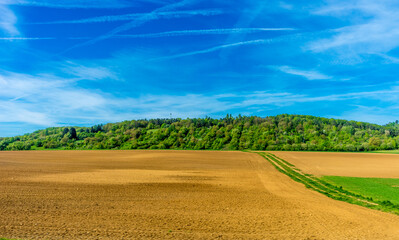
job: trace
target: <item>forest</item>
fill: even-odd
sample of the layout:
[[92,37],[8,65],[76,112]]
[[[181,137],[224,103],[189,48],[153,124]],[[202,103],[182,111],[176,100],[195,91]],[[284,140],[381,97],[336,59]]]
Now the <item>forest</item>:
[[51,127],[20,136],[0,138],[0,150],[33,150],[56,149],[176,149],[211,150],[272,150],[307,151],[348,151],[352,152],[361,151],[388,150],[399,148],[399,126],[398,121],[384,125],[380,125],[362,122],[326,118],[304,115],[293,115],[285,114],[267,117],[241,116],[234,117],[228,113],[225,118],[217,119],[210,118],[172,119],[148,119],[127,121],[97,125],[90,127]]

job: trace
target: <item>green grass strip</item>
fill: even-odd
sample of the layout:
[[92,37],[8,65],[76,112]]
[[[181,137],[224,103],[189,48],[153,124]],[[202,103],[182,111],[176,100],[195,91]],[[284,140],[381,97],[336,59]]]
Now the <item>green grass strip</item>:
[[321,177],[323,180],[344,188],[350,191],[365,195],[371,196],[374,200],[381,201],[390,201],[394,204],[399,204],[399,179],[383,178],[368,178],[352,177],[330,176]]
[[[349,187],[348,189],[344,188],[344,184],[340,184],[336,185],[335,179],[318,178],[310,174],[306,174],[297,168],[292,164],[270,153],[256,152],[268,161],[279,171],[285,174],[294,180],[303,184],[308,188],[312,189],[329,197],[338,200],[370,208],[392,213],[399,215],[399,205],[395,203],[399,198],[399,193],[391,200],[383,200],[387,198],[378,198],[372,196],[368,192],[350,191],[347,190],[353,190]],[[392,181],[384,182],[386,180],[373,180],[381,185],[383,181],[386,185],[393,184],[396,186],[397,182],[392,183]],[[391,191],[387,197],[392,196],[393,192],[399,189],[390,189]],[[385,192],[389,192],[386,189],[379,193],[382,197]],[[399,183],[399,179],[396,179]]]

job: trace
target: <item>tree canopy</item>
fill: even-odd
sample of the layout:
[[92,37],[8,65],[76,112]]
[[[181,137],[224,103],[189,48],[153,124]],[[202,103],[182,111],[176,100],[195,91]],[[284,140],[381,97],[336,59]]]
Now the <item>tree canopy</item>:
[[221,119],[205,118],[179,119],[165,119],[135,120],[88,127],[53,127],[20,136],[0,138],[0,150],[68,149],[184,149],[207,150],[284,150],[307,151],[360,151],[387,150],[399,148],[399,125],[397,121],[386,125],[379,125],[362,122],[333,119],[302,115],[294,115],[282,114],[282,115],[266,117],[244,116],[233,117],[229,115]]

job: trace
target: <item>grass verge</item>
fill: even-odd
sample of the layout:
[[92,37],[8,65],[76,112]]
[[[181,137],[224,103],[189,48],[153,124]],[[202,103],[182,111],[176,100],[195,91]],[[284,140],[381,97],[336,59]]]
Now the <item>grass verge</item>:
[[376,150],[378,151],[373,151],[367,153],[379,153],[394,154],[399,154],[399,150]]
[[[314,176],[310,174],[306,174],[292,164],[270,153],[256,152],[270,162],[277,170],[285,174],[294,180],[303,184],[308,188],[316,191],[336,200],[343,201],[354,204],[399,215],[399,204],[396,203],[397,196],[394,202],[390,200],[385,200],[382,198],[374,198],[373,196],[366,194],[368,192],[356,192],[349,189],[345,188],[343,184],[337,184],[330,179],[320,178]],[[346,180],[342,179],[343,183]]]

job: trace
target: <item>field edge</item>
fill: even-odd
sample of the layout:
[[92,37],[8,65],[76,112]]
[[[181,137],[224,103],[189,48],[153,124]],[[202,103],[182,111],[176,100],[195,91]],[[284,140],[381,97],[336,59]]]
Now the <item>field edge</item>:
[[376,200],[369,196],[366,196],[349,191],[345,189],[341,186],[334,185],[333,183],[325,181],[324,179],[315,176],[311,174],[304,173],[294,165],[283,159],[278,157],[272,153],[264,152],[254,152],[256,153],[264,158],[276,168],[280,172],[286,175],[295,181],[304,184],[308,188],[320,193],[330,198],[341,201],[365,207],[372,209],[399,215],[399,204],[395,204],[388,200]]

